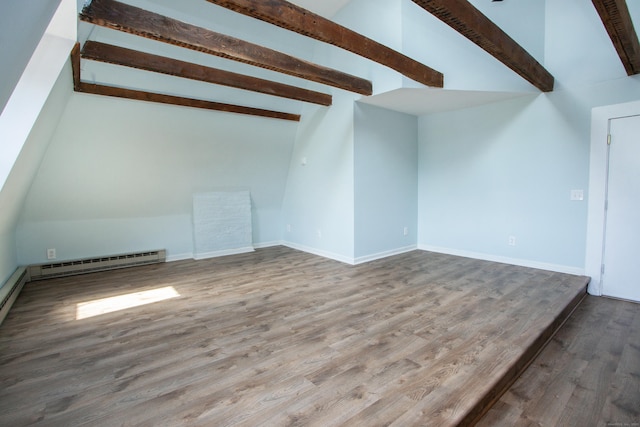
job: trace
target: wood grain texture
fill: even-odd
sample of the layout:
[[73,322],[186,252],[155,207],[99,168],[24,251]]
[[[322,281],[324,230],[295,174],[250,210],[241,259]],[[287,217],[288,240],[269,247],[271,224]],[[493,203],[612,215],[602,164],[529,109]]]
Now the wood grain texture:
[[626,71],[629,76],[640,73],[640,42],[636,31],[627,5],[626,0],[591,0],[598,13],[609,35]]
[[70,60],[72,68],[72,74],[74,87],[74,91],[79,91],[80,89],[81,75],[80,77],[81,71],[81,57],[80,52],[81,48],[79,42],[76,42],[70,54]]
[[328,106],[332,105],[332,96],[327,94],[254,77],[205,66],[139,51],[93,41],[87,41],[82,48],[82,58],[135,68],[204,82],[232,87],[321,105]]
[[300,121],[300,115],[296,114],[256,108],[189,98],[130,89],[90,83],[82,82],[80,72],[80,61],[81,59],[80,44],[76,43],[70,55],[71,59],[74,87],[75,92],[82,93],[141,101],[158,103],[232,113],[292,121]]
[[583,302],[529,368],[503,396],[477,425],[482,427],[511,426],[629,426],[640,425],[640,304],[623,301],[587,296]]
[[405,55],[360,34],[301,7],[284,0],[207,0],[212,3],[264,21],[323,42],[328,43],[354,53],[388,67],[420,83],[433,87],[443,87],[444,77],[441,73]]
[[[510,375],[514,366],[575,298],[584,294],[587,278],[419,251],[355,266],[351,266],[282,247],[274,247],[245,254],[200,261],[184,261],[28,283],[0,329],[0,425],[159,425],[303,425],[332,426],[343,425],[442,426],[469,423],[469,414],[477,413],[502,377]],[[75,319],[77,303],[173,285],[181,297],[80,320]]]
[[196,108],[240,114],[291,121],[300,121],[300,115],[289,113],[230,104],[169,95],[150,92],[90,83],[80,82],[79,88],[75,91],[82,93],[114,97],[133,100]]
[[520,45],[515,41],[499,27],[483,14],[467,0],[411,0],[415,3],[454,29],[493,56],[543,92],[551,92],[554,87],[554,77]]
[[145,10],[112,0],[94,0],[80,13],[80,18],[87,22],[209,54],[275,71],[365,95],[372,95],[372,83],[367,80],[333,69],[316,64],[261,46]]

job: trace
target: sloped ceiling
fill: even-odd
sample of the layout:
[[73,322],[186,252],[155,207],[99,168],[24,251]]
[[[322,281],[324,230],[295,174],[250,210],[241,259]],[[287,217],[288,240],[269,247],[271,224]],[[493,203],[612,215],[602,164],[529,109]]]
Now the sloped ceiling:
[[339,10],[347,4],[351,0],[321,0],[323,1],[315,0],[296,0],[291,2],[299,6],[309,10],[320,15],[324,17],[329,18],[333,17]]
[[[119,65],[83,59],[80,66],[81,79],[88,84],[94,83],[118,88],[122,91],[142,91],[136,99],[150,99],[149,93],[159,92],[165,97],[205,99],[256,109],[263,109],[293,117],[300,114],[306,101],[294,100],[267,95],[265,89],[260,93],[245,90],[233,85],[217,85],[173,77],[181,75],[180,70],[163,75],[143,70],[123,67]],[[303,36],[298,36],[265,22],[245,16],[202,0],[185,0],[178,2],[167,0],[122,0],[124,4],[138,7],[156,14],[204,28],[215,28],[216,32],[285,53],[303,61],[312,62],[314,47],[319,43]],[[88,40],[100,42],[174,59],[199,66],[219,69],[242,76],[266,80],[308,91],[305,97],[329,97],[333,90],[320,81],[310,81],[297,75],[277,73],[271,65],[261,68],[250,65],[251,61],[237,62],[200,52],[203,48],[184,49],[184,44],[176,46],[112,30],[118,25],[112,25],[110,29],[80,21],[79,26],[79,40],[82,45]],[[508,92],[433,89],[414,83],[411,88],[398,88],[373,96],[362,96],[362,102],[410,114],[419,115],[489,103],[510,98],[540,93],[536,90]],[[350,0],[292,0],[294,4],[329,19],[350,3]],[[465,34],[467,27],[455,29],[500,60],[501,52],[512,50],[510,46],[499,46],[492,53],[492,42],[475,41],[479,33],[493,33],[490,28],[474,28],[471,35]],[[462,14],[468,2],[457,0],[451,3],[440,1],[434,2],[445,9],[441,13],[443,22],[452,13]],[[347,61],[342,70],[332,70],[349,76],[355,73]],[[453,3],[462,5],[462,9],[449,9]],[[85,4],[80,0],[78,6],[80,12]],[[594,4],[600,2],[607,3],[607,0],[594,0]],[[417,4],[432,4],[428,2],[413,1]],[[476,21],[471,13],[469,20]]]

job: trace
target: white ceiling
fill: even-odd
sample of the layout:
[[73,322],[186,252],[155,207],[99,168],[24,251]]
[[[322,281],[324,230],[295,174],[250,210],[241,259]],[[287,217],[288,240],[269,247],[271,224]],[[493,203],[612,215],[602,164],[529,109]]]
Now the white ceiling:
[[505,92],[483,91],[453,90],[430,88],[402,88],[372,96],[360,98],[359,102],[417,116],[437,112],[450,111],[503,101],[526,96],[536,96],[538,93],[524,92]]
[[[529,92],[520,92],[528,90],[514,87],[514,91],[510,92],[457,90],[429,88],[423,87],[415,82],[411,82],[412,87],[405,87],[368,97],[362,97],[359,101],[363,103],[418,116],[435,112],[450,111],[503,101],[524,96],[533,96],[538,95],[539,91]],[[302,108],[300,103],[259,94],[248,95],[242,90],[216,87],[205,90],[205,84],[199,85],[190,83],[189,87],[202,89],[202,93],[212,93],[217,101],[233,103],[238,91],[248,105],[260,108],[280,108],[288,111],[295,112]],[[284,76],[268,70],[256,69],[245,64],[231,63],[233,61],[221,60],[216,57],[203,61],[203,65],[221,68],[237,72],[245,72],[257,77],[270,79],[284,83],[296,85],[296,79],[289,76]],[[171,0],[120,0],[146,9],[148,3],[157,7],[159,13],[165,13],[164,8],[173,13],[172,7],[184,13],[176,17],[183,19],[183,15],[192,13],[197,15],[197,9],[202,2],[194,0],[175,3]],[[351,1],[349,0],[289,0],[297,5],[325,17],[331,19]],[[272,45],[289,49],[282,51],[298,56],[293,49],[300,46],[294,42],[300,37],[291,37],[286,31],[282,30],[282,37],[278,38]],[[118,34],[113,36],[114,31],[98,29],[95,34],[112,34],[107,39],[102,41],[118,44],[112,40],[127,36],[136,43],[145,46],[155,45],[156,41],[140,40],[134,36]],[[98,66],[89,62],[82,67],[85,71],[85,79],[100,81],[93,76],[91,71]],[[90,37],[93,26],[85,23],[79,28],[85,30],[83,35],[79,35],[78,40],[83,41]],[[244,31],[248,29],[237,24],[239,20],[229,20],[232,30],[239,29],[234,34],[233,30],[230,35],[244,38],[244,36],[235,34],[241,30]],[[640,16],[640,1],[629,4],[633,17]],[[182,49],[169,46],[163,46],[159,53],[149,49],[150,53],[164,54]],[[176,59],[189,60],[193,54],[201,58],[192,52],[186,52],[176,55]],[[129,70],[121,73],[128,75],[137,76],[148,75],[142,72],[133,72]],[[172,87],[175,78],[166,77],[166,87]],[[139,77],[150,84],[161,78],[154,75],[154,79]],[[213,8],[207,6],[207,17],[213,16]],[[461,48],[468,42],[459,36]],[[479,84],[474,87],[481,87],[494,88],[490,85]],[[479,49],[473,49],[481,56],[487,56]],[[80,9],[85,0],[76,0]],[[312,83],[304,82],[312,89],[317,89]],[[489,0],[472,0],[473,3],[484,2]],[[496,10],[503,10],[504,3],[499,5]],[[105,74],[116,76],[120,75],[115,72]],[[488,71],[477,75],[491,75]],[[607,38],[606,45],[610,47],[610,42]],[[463,66],[454,69],[466,70]],[[259,37],[263,37],[262,33],[257,33]],[[225,100],[222,95],[230,97]],[[245,22],[253,22],[247,18]],[[513,78],[520,81],[517,76]],[[484,82],[481,78],[478,82]],[[318,90],[323,91],[321,86]],[[455,35],[449,38],[454,39]]]
[[[525,96],[531,96],[531,93],[498,92],[451,90],[428,88],[403,88],[372,96],[360,98],[360,102],[379,107],[417,116],[436,112],[449,111],[492,103]],[[351,0],[290,0],[291,2],[320,15],[329,18],[333,16]]]

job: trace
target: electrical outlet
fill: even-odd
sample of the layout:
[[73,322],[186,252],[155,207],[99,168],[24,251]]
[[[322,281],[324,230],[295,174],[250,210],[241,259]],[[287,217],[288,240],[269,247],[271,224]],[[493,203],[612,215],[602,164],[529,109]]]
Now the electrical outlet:
[[570,199],[570,200],[575,201],[583,201],[584,199],[584,191],[580,189],[576,189],[578,190],[571,190]]
[[51,249],[47,249],[47,259],[52,260],[52,259],[56,259],[56,249],[54,248],[49,248]]
[[291,232],[291,225],[289,224],[286,225],[286,230],[287,232]]
[[508,245],[511,246],[515,246],[516,244],[516,237],[514,236],[509,236],[508,241]]
[[405,226],[403,230],[403,235],[406,236],[407,236],[409,232],[408,227]]
[[319,228],[317,231],[317,237],[321,239],[322,237],[322,232]]

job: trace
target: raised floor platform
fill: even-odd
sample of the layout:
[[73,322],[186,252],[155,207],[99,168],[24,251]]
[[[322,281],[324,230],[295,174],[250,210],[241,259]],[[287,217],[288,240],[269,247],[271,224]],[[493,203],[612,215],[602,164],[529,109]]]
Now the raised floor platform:
[[[438,426],[471,424],[481,416],[521,372],[585,295],[588,278],[427,252],[417,251],[353,267],[280,246],[245,254],[202,261],[186,261],[28,283],[0,329],[0,425],[26,425],[40,421],[50,425],[321,425],[431,425]],[[107,302],[123,304],[119,310],[90,317],[89,302],[116,296]],[[154,303],[153,295],[167,295]]]

